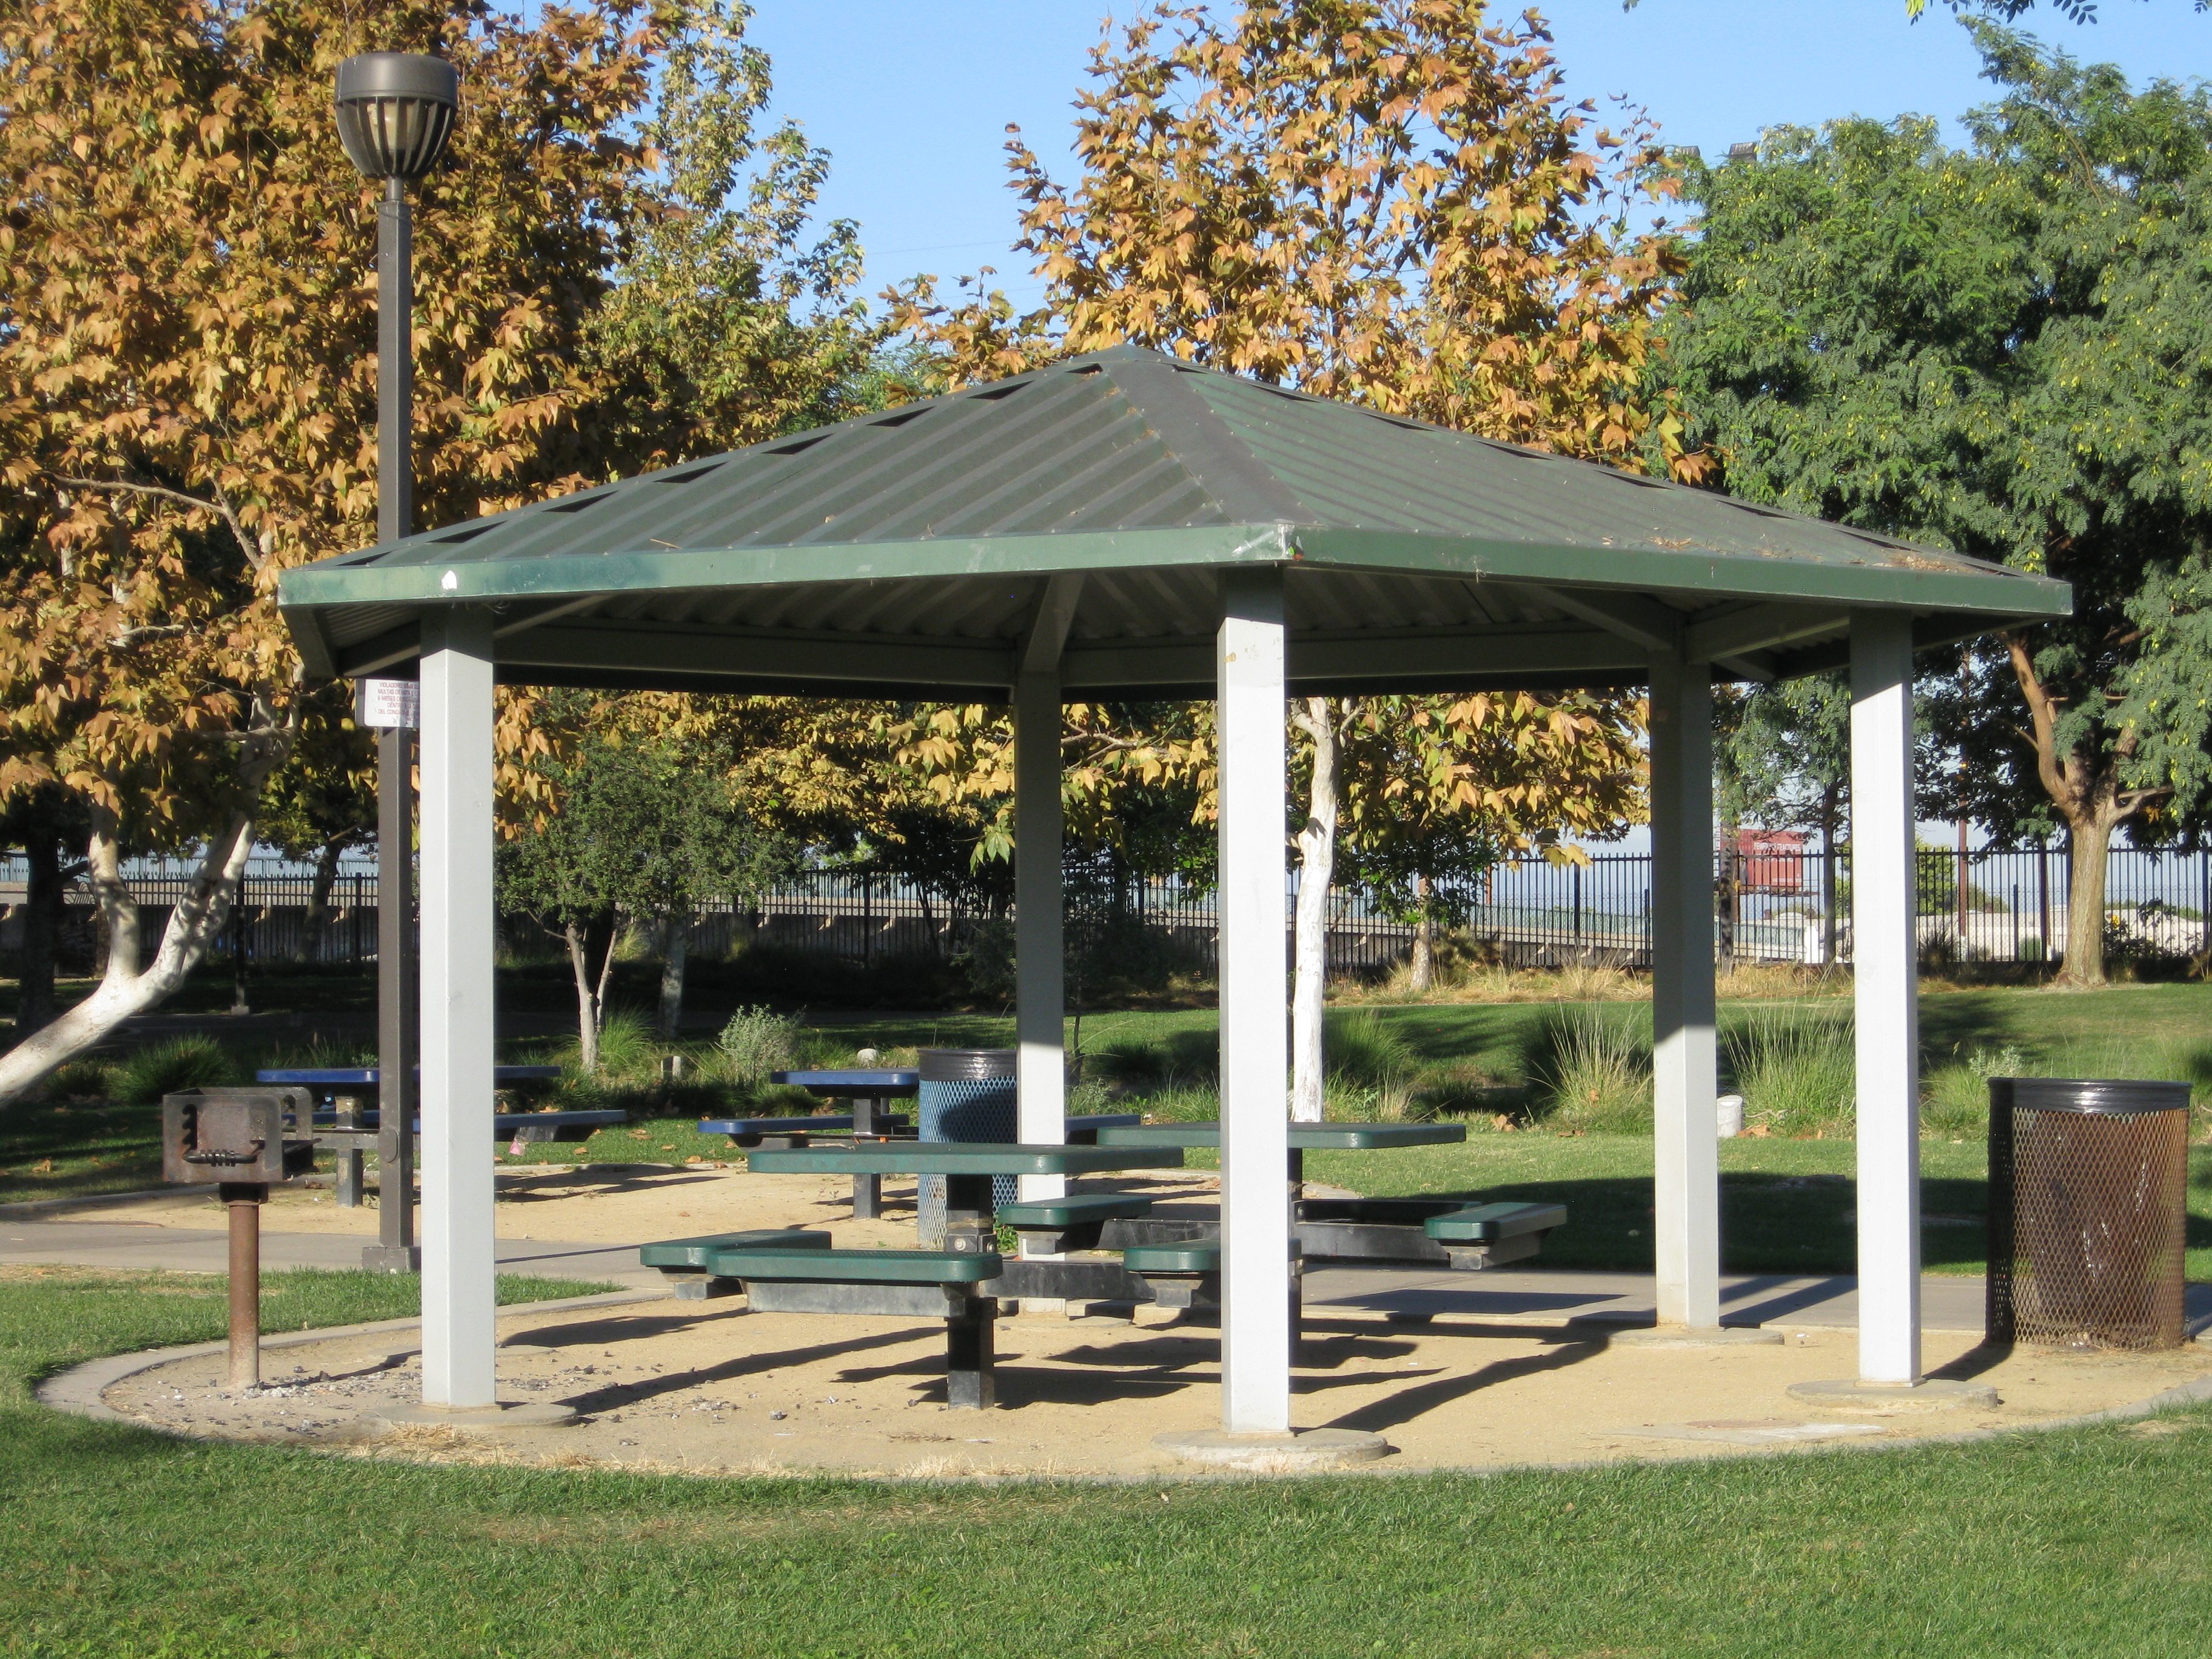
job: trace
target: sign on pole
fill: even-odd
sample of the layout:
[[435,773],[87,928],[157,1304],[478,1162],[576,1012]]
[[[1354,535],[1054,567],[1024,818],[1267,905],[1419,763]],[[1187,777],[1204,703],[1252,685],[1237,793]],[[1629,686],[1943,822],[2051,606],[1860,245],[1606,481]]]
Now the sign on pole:
[[417,729],[420,724],[420,689],[418,681],[366,677],[357,681],[356,723],[366,728]]

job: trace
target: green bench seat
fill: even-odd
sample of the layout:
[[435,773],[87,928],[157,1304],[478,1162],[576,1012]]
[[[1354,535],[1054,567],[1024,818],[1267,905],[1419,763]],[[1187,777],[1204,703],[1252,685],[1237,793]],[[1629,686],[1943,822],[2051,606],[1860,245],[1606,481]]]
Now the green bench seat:
[[1030,1255],[1051,1255],[1098,1248],[1102,1231],[1107,1223],[1145,1217],[1151,1212],[1152,1200],[1138,1194],[1103,1194],[1066,1196],[1055,1199],[1024,1201],[997,1207],[996,1220],[1018,1233]]
[[[1223,1248],[1218,1237],[1128,1245],[1122,1249],[1122,1261],[1127,1272],[1144,1280],[1152,1291],[1157,1306],[1188,1310],[1218,1307]],[[1291,1285],[1294,1317],[1299,1297],[1298,1243],[1294,1239],[1287,1243],[1293,1262]]]
[[1428,1237],[1443,1243],[1489,1243],[1547,1231],[1565,1223],[1568,1214],[1563,1205],[1493,1203],[1476,1206],[1428,1218],[1422,1224]]
[[994,1297],[977,1291],[1001,1275],[1002,1258],[995,1252],[761,1248],[710,1249],[706,1257],[708,1273],[743,1285],[750,1310],[944,1319],[946,1328],[948,1405],[959,1408],[985,1408],[994,1403],[994,1328],[1000,1307]]
[[975,1285],[1000,1276],[1001,1259],[997,1254],[892,1249],[787,1249],[744,1248],[711,1255],[711,1270],[748,1281],[848,1283],[888,1285]]
[[1029,1200],[997,1206],[997,1219],[1017,1229],[1030,1228],[1066,1227],[1087,1222],[1146,1215],[1152,1209],[1152,1200],[1134,1194],[1108,1194],[1073,1195],[1050,1200]]
[[1218,1242],[1195,1242],[1127,1246],[1123,1252],[1123,1263],[1129,1271],[1139,1273],[1218,1273],[1223,1249]]
[[832,1241],[828,1232],[788,1229],[763,1229],[652,1243],[640,1248],[641,1264],[658,1269],[672,1283],[675,1295],[684,1299],[709,1299],[738,1292],[738,1285],[734,1277],[716,1272],[709,1259],[718,1252],[769,1249],[783,1251],[828,1251]]

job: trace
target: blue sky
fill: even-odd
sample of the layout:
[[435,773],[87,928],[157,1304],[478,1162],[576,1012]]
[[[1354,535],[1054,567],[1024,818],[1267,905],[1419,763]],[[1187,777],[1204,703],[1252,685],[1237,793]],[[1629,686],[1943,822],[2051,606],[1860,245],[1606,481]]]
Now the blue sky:
[[[1004,180],[1004,126],[1016,122],[1065,178],[1071,101],[1104,15],[1099,0],[964,0],[930,6],[878,0],[760,0],[750,37],[774,58],[779,109],[799,118],[835,158],[825,213],[858,219],[870,257],[870,289],[922,270],[949,276],[990,262],[1017,300],[1036,295],[1025,268],[1006,253],[1016,228],[1016,204]],[[1555,0],[1544,7],[1571,88],[1581,97],[1626,94],[1651,110],[1669,143],[1698,145],[1711,159],[1770,125],[1917,112],[1951,120],[1990,94],[1967,40],[1937,1],[1920,24],[1907,23],[1903,0],[1648,0],[1625,14],[1618,0]],[[2081,58],[2120,63],[2132,77],[2212,78],[2212,20],[2182,0],[2103,0],[2101,21],[2079,27],[2045,9],[2029,15],[2027,26]]]

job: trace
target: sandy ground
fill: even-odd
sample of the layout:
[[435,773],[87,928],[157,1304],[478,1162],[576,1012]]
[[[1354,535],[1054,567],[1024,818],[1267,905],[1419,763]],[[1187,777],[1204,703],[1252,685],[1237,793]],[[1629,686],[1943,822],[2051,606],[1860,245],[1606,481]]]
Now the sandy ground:
[[[499,1238],[621,1244],[744,1229],[799,1226],[830,1231],[839,1248],[914,1248],[912,1178],[884,1179],[884,1220],[857,1222],[851,1218],[851,1182],[847,1177],[749,1173],[741,1167],[592,1164],[503,1167],[495,1176],[495,1225]],[[283,1188],[272,1192],[262,1218],[263,1231],[376,1237],[379,1214],[373,1202],[352,1208],[339,1207],[327,1190]],[[1166,1170],[1155,1179],[1141,1174],[1081,1183],[1081,1190],[1140,1190],[1153,1199],[1157,1214],[1212,1214],[1218,1176]],[[119,1206],[100,1212],[101,1221],[199,1229],[222,1225],[222,1206],[211,1198],[203,1204]],[[1310,1193],[1337,1191],[1310,1184]]]
[[[584,1415],[575,1425],[479,1436],[445,1427],[387,1430],[376,1410],[419,1399],[418,1362],[404,1335],[340,1339],[270,1352],[264,1389],[242,1397],[224,1388],[220,1355],[176,1361],[112,1385],[106,1403],[150,1425],[191,1434],[436,1458],[732,1474],[817,1471],[911,1476],[1048,1474],[1172,1479],[1192,1474],[1152,1444],[1155,1433],[1218,1424],[1218,1333],[1209,1326],[1028,1316],[1000,1322],[997,1409],[954,1412],[943,1406],[943,1327],[892,1318],[748,1313],[736,1299],[509,1314],[500,1320],[501,1397],[568,1404]],[[1295,1422],[1382,1432],[1395,1449],[1376,1469],[1698,1456],[2014,1426],[2131,1402],[2212,1372],[2212,1353],[2195,1346],[2171,1354],[1972,1353],[1967,1337],[1930,1339],[1930,1364],[1997,1388],[1997,1409],[1942,1411],[1809,1409],[1784,1392],[1793,1382],[1848,1376],[1855,1367],[1850,1333],[1793,1331],[1781,1345],[1673,1349],[1610,1342],[1601,1329],[1459,1323],[1410,1328],[1377,1318],[1313,1318],[1295,1382]]]
[[[410,1335],[339,1339],[270,1351],[264,1390],[246,1398],[226,1390],[220,1356],[174,1362],[117,1382],[105,1397],[114,1409],[173,1431],[410,1456],[728,1473],[824,1471],[908,1476],[1057,1474],[1171,1479],[1193,1474],[1152,1445],[1154,1434],[1218,1425],[1218,1332],[1149,1308],[1130,1319],[1029,1315],[1000,1322],[997,1409],[954,1413],[943,1406],[943,1325],[892,1318],[750,1313],[733,1298],[502,1315],[501,1397],[564,1403],[582,1415],[574,1426],[479,1435],[446,1427],[388,1430],[375,1413],[421,1398]],[[1668,1349],[1610,1339],[1603,1328],[1453,1316],[1423,1324],[1337,1305],[1313,1311],[1295,1382],[1294,1422],[1382,1432],[1395,1449],[1376,1469],[1705,1456],[2014,1426],[2130,1403],[2212,1373],[2212,1349],[2197,1346],[2166,1355],[1974,1351],[1968,1334],[1929,1334],[1929,1368],[1996,1387],[1996,1410],[1814,1409],[1788,1396],[1789,1384],[1853,1374],[1853,1333],[1787,1325],[1783,1344]],[[912,1182],[886,1181],[884,1220],[851,1220],[849,1182],[836,1177],[751,1175],[738,1168],[598,1165],[502,1170],[497,1216],[501,1237],[619,1243],[750,1227],[826,1228],[842,1247],[912,1248]],[[376,1210],[337,1208],[325,1191],[276,1194],[264,1223],[270,1230],[374,1235]],[[1204,1173],[1163,1172],[1091,1184],[1146,1190],[1161,1213],[1212,1213],[1218,1184]],[[205,1228],[212,1205],[112,1211],[104,1219]]]

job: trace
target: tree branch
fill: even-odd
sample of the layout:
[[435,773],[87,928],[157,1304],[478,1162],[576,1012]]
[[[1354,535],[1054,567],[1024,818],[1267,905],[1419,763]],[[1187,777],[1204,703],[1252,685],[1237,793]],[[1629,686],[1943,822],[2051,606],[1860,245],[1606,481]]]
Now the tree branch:
[[170,501],[195,510],[215,513],[226,522],[257,574],[266,570],[266,556],[244,527],[234,509],[218,489],[212,502],[161,486],[120,480],[102,480],[53,475],[59,484],[72,488],[145,495]]

